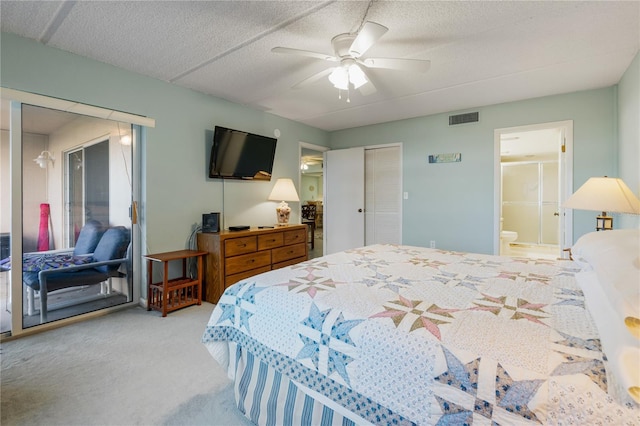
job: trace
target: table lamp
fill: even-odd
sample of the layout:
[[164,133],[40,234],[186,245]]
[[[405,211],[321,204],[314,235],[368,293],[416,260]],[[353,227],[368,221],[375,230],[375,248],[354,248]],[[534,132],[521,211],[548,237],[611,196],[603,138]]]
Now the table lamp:
[[276,207],[278,222],[278,226],[284,226],[288,225],[290,213],[291,210],[286,201],[298,202],[299,198],[292,180],[288,178],[279,178],[276,182],[268,198],[271,201],[281,201],[277,208]]
[[620,178],[612,178],[606,177],[592,177],[584,184],[572,195],[565,202],[562,206],[566,208],[595,211],[599,211],[603,213],[597,217],[596,231],[613,229],[613,218],[607,215],[608,212],[635,214],[640,214],[640,201]]

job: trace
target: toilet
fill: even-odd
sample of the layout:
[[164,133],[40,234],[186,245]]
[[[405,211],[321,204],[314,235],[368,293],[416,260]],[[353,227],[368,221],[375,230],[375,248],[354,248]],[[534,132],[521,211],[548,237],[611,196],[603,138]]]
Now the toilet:
[[510,243],[515,241],[518,237],[518,233],[514,231],[503,230],[503,217],[500,220],[500,243],[501,245],[500,254],[508,254],[510,250]]

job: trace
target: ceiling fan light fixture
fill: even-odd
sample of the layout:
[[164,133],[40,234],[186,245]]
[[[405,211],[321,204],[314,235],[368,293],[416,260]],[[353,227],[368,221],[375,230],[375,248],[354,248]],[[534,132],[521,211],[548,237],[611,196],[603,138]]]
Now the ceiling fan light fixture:
[[349,79],[349,75],[348,70],[340,66],[335,68],[328,78],[335,88],[342,90],[348,90]]
[[357,64],[354,64],[349,67],[348,76],[349,74],[349,81],[353,84],[355,89],[357,89],[368,82],[367,78],[362,70]]
[[369,80],[368,68],[416,72],[426,72],[430,67],[430,60],[398,58],[374,58],[362,57],[388,30],[386,26],[370,21],[366,21],[368,11],[375,0],[370,0],[359,28],[356,33],[343,33],[335,36],[330,40],[334,51],[333,56],[318,52],[282,47],[274,47],[271,52],[293,54],[341,64],[320,71],[293,86],[293,88],[298,88],[315,83],[327,76],[334,87],[339,91],[338,98],[342,99],[342,91],[347,92],[347,102],[349,102],[349,89],[358,89],[364,97],[377,91],[374,81]]

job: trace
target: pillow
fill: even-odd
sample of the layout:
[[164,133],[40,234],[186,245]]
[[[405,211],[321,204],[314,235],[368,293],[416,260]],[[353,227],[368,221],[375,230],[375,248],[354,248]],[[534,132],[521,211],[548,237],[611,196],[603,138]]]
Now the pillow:
[[603,287],[603,295],[608,299],[620,321],[631,335],[640,340],[640,229],[625,229],[594,232],[581,236],[571,250],[573,258],[585,270],[593,270],[597,275],[597,283]]
[[608,360],[607,370],[612,376],[615,383],[614,388],[621,387],[635,401],[640,404],[640,350],[636,339],[631,337],[617,315],[613,306],[604,292],[605,286],[601,285],[595,271],[585,271],[575,274],[577,282],[583,290],[586,306],[598,330],[603,351]]

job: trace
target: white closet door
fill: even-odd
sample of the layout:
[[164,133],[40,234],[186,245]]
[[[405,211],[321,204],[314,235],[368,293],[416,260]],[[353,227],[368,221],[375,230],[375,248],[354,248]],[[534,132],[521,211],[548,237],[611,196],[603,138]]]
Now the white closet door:
[[401,244],[402,240],[402,179],[401,150],[400,146],[365,149],[365,244]]
[[363,246],[365,241],[364,208],[364,148],[354,148],[328,151],[324,152],[324,200],[323,204],[325,241],[324,242],[324,255]]

